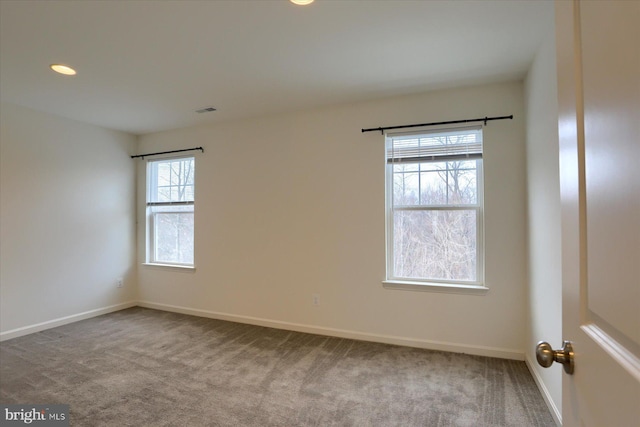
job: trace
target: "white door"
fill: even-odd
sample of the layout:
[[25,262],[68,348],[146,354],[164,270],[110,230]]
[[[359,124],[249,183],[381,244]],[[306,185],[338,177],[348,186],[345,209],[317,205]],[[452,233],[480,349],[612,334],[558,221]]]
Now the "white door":
[[[563,426],[630,427],[640,426],[640,1],[561,1],[556,1],[556,34],[558,69],[560,164],[562,212],[563,336],[573,343],[575,367],[574,375],[563,374]],[[550,343],[559,347],[561,343]]]

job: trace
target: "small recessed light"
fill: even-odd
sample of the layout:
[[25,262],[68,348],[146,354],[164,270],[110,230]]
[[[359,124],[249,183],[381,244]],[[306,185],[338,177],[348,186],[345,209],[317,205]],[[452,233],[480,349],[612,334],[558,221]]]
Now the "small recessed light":
[[307,5],[311,4],[314,0],[290,0],[293,4],[300,5]]
[[50,67],[52,70],[58,73],[65,75],[76,75],[76,70],[68,66],[61,64],[51,64]]

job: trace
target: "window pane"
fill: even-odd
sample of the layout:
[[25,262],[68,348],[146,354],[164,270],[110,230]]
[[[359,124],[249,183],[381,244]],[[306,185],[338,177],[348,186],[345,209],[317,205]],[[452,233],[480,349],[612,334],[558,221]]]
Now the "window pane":
[[419,173],[407,172],[407,165],[393,165],[394,188],[393,201],[394,206],[407,206],[412,205],[433,206],[477,204],[477,173],[476,160],[460,161],[426,162],[413,164],[414,167],[418,167]]
[[155,261],[159,262],[193,264],[194,260],[194,246],[193,242],[194,232],[194,217],[193,212],[164,213],[160,212],[154,214],[155,232]]
[[[447,174],[446,170],[443,171],[434,170],[421,173],[421,205],[443,205],[447,203]],[[438,164],[443,165],[443,162]]]
[[444,162],[437,162],[433,161],[435,162],[424,162],[419,164],[421,172],[422,171],[435,171],[442,170],[446,167],[446,163]]
[[447,181],[448,189],[448,204],[452,205],[469,204],[477,204],[477,182],[476,161],[457,161],[455,162],[447,162],[447,171],[448,177]]
[[404,172],[404,166],[394,166],[394,178],[393,201],[394,205],[415,205],[419,204],[419,174],[416,172]]
[[157,202],[194,201],[194,158],[179,159],[151,162],[152,169],[150,187],[150,201]]
[[476,250],[477,222],[476,210],[422,210],[418,211],[395,211],[393,215],[393,251],[394,255],[393,266],[393,276],[400,278],[406,278],[461,281],[476,281],[476,271],[477,259]]

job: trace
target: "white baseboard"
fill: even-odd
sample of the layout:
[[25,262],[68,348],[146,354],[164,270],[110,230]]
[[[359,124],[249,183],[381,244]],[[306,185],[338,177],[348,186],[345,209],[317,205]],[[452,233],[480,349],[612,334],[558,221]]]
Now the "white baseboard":
[[[321,335],[397,345],[450,352],[515,360],[524,360],[524,353],[518,350],[471,345],[386,335],[376,334],[347,330],[330,328],[252,317],[164,304],[145,301],[130,301],[127,302],[80,313],[24,327],[18,328],[0,333],[0,341],[11,339],[89,318],[132,307],[137,306],[197,316],[274,328]],[[539,386],[541,381],[535,379]],[[547,395],[543,394],[547,401]]]
[[402,337],[376,334],[293,323],[211,311],[144,301],[139,301],[137,305],[143,307],[197,316],[274,328],[314,334],[374,342],[443,351],[516,360],[524,360],[524,352],[516,350],[487,347]]
[[562,415],[552,398],[548,390],[538,372],[534,367],[534,363],[527,354],[525,357],[525,363],[527,364],[528,368],[534,379],[536,384],[542,395],[545,402],[548,407],[555,422],[557,426],[562,426]]
[[105,307],[84,312],[28,326],[18,328],[0,333],[0,341],[3,341],[38,332],[44,330],[86,319],[136,306],[138,302],[134,301],[127,302]]

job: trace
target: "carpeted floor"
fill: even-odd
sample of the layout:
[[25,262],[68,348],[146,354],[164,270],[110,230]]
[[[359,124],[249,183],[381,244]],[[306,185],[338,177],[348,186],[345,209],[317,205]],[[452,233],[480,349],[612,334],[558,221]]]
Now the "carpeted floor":
[[71,404],[71,426],[442,426],[555,426],[554,422],[524,362],[448,353],[292,332],[190,316],[136,307],[0,343],[0,402],[7,404]]

